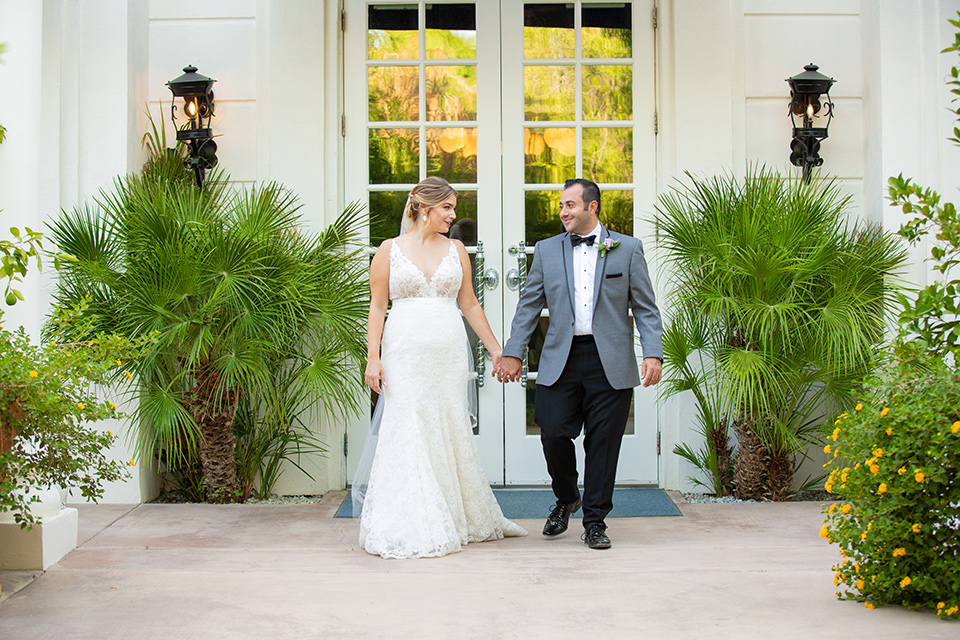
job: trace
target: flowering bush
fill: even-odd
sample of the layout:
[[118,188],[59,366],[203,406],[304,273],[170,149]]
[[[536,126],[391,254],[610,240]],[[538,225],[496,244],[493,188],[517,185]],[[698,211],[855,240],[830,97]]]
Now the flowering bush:
[[833,454],[826,488],[849,502],[825,506],[826,517],[821,536],[838,545],[842,559],[835,567],[839,597],[860,600],[869,608],[885,603],[934,608],[940,617],[959,617],[960,607],[960,371],[936,357],[920,355],[902,347],[898,356],[883,366],[866,384],[860,402],[836,418],[829,428],[825,452]]
[[[81,343],[68,343],[57,339],[38,345],[32,342],[23,330],[12,333],[0,328],[0,513],[12,510],[15,521],[25,528],[38,523],[28,506],[39,499],[30,489],[37,486],[78,487],[83,496],[95,500],[103,494],[103,483],[120,479],[133,461],[110,461],[104,452],[115,439],[111,433],[99,433],[88,426],[90,422],[118,416],[116,404],[98,397],[98,392],[117,380],[127,381],[122,362],[137,356],[137,345],[123,337],[102,335]],[[77,322],[78,308],[59,313],[52,325]]]

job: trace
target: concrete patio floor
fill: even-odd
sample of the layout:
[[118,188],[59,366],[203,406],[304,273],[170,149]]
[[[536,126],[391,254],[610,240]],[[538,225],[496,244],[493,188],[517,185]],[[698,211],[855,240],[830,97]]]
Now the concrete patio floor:
[[517,521],[532,533],[528,537],[467,546],[461,553],[438,559],[389,561],[370,556],[357,546],[357,522],[333,517],[343,493],[333,493],[315,505],[80,505],[80,546],[36,579],[22,572],[0,572],[5,593],[23,587],[0,604],[0,638],[124,638],[455,638],[459,639],[614,638],[958,638],[959,623],[938,620],[933,613],[888,606],[873,610],[835,598],[831,567],[839,554],[818,535],[822,516],[816,503],[746,504],[688,504],[672,493],[684,516],[608,520],[613,549],[591,552],[579,539],[579,520],[557,540],[540,536],[541,520]]

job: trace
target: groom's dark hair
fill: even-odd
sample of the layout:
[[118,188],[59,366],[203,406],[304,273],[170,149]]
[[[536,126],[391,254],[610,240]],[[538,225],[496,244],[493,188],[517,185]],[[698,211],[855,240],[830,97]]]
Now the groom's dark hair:
[[582,200],[587,208],[590,202],[597,202],[597,208],[596,212],[599,218],[601,207],[601,197],[600,190],[597,184],[589,180],[581,178],[567,180],[564,185],[565,190],[576,184],[582,185]]

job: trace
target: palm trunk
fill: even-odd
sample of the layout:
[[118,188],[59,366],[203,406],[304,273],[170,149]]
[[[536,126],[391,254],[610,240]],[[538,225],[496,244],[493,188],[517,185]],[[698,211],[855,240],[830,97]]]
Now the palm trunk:
[[756,426],[752,417],[747,415],[742,415],[734,421],[733,427],[738,440],[738,450],[733,479],[734,495],[740,499],[762,500],[766,496],[767,462],[768,455],[755,431]]
[[720,489],[719,493],[723,496],[729,496],[733,494],[733,490],[734,482],[732,470],[732,458],[733,452],[729,442],[727,431],[725,426],[721,423],[716,425],[711,433],[712,443],[713,449],[716,455],[717,463],[717,478]]
[[787,452],[782,452],[770,455],[767,467],[766,497],[773,501],[784,501],[789,498],[795,472],[793,462]]
[[206,491],[206,503],[232,503],[241,501],[236,461],[236,441],[233,431],[233,422],[235,405],[219,386],[217,373],[205,367],[198,371],[197,385],[194,389],[190,404],[193,417],[201,432],[200,451],[200,461],[204,476],[204,484]]

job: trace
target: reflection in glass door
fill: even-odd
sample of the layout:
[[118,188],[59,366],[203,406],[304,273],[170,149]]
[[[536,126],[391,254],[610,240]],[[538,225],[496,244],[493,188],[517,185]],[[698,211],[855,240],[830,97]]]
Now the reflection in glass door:
[[[368,233],[372,248],[400,233],[400,220],[409,190],[424,177],[437,175],[448,180],[458,192],[457,220],[449,234],[468,246],[474,266],[491,277],[476,289],[496,334],[500,334],[502,307],[496,276],[501,268],[500,190],[499,14],[485,3],[482,10],[473,2],[451,1],[412,2],[347,0],[344,65],[346,172],[346,199],[364,201],[373,216]],[[489,359],[481,359],[477,443],[490,481],[499,484],[503,482],[503,388],[490,377]],[[363,417],[348,428],[348,476],[352,476],[367,430],[368,419]]]
[[[653,27],[646,18],[652,14],[652,1],[628,2],[533,2],[503,3],[504,171],[504,200],[524,201],[523,219],[504,219],[504,243],[517,261],[507,267],[507,280],[518,292],[506,294],[505,308],[515,305],[533,246],[540,240],[563,231],[558,218],[559,196],[565,179],[582,176],[599,183],[602,193],[601,222],[611,229],[652,241],[637,216],[649,211],[655,198]],[[508,484],[536,484],[548,482],[533,413],[539,355],[550,318],[546,310],[529,346],[524,369],[526,384],[506,387],[505,465]],[[639,389],[635,395],[618,468],[618,482],[657,484],[657,429],[655,391]]]

